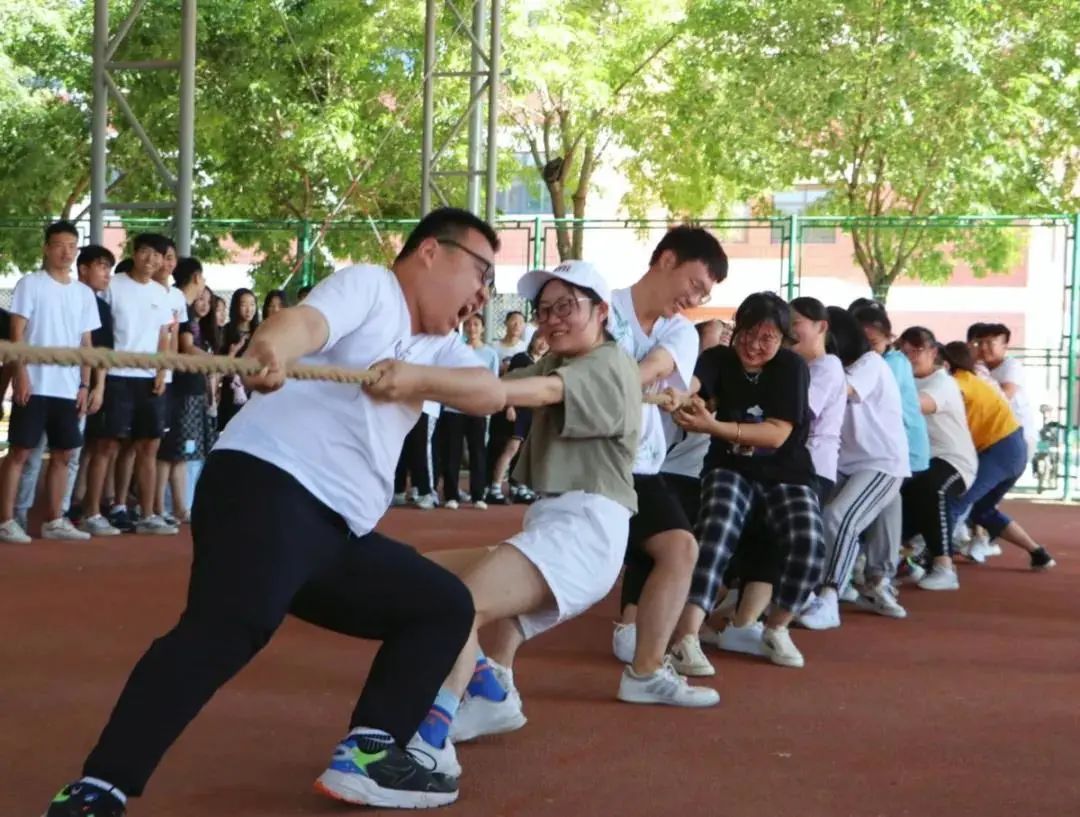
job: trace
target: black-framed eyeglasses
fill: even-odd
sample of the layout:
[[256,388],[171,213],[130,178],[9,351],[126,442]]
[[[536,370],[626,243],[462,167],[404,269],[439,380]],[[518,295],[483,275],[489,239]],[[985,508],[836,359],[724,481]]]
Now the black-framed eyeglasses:
[[538,323],[544,323],[548,321],[552,315],[561,319],[567,318],[572,313],[579,302],[586,302],[591,299],[584,297],[574,297],[566,296],[549,305],[541,305],[537,306],[535,314]]
[[449,245],[465,252],[481,264],[482,285],[490,289],[494,285],[495,275],[494,264],[482,256],[455,240],[448,238],[436,238],[437,242],[441,245]]

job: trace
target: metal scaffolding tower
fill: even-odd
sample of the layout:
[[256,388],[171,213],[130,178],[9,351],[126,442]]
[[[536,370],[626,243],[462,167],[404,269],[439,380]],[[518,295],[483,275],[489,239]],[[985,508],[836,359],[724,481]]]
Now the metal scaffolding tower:
[[[496,193],[498,87],[501,47],[501,0],[491,0],[489,14],[487,0],[473,0],[471,19],[467,20],[453,0],[426,0],[424,75],[422,173],[421,209],[425,215],[433,208],[433,197],[438,205],[461,204],[449,201],[439,185],[439,179],[465,176],[467,181],[465,207],[490,221],[494,220]],[[437,83],[468,78],[470,93],[468,103],[439,144],[435,145],[434,122],[434,105]],[[437,71],[438,53],[466,43],[470,50],[470,66],[468,71]],[[442,161],[467,123],[467,168],[443,168]],[[437,25],[440,4],[451,14],[455,21],[454,34],[439,48]],[[481,211],[481,180],[485,181],[485,194]],[[485,96],[487,101],[486,128],[483,107]],[[485,30],[489,21],[490,27],[485,48]]]
[[[91,133],[91,240],[99,244],[103,240],[105,211],[110,210],[173,210],[174,234],[179,255],[190,255],[193,195],[194,135],[194,108],[197,0],[181,0],[180,56],[178,60],[148,60],[124,61],[115,59],[116,53],[144,7],[146,0],[135,0],[129,14],[114,34],[110,37],[108,0],[94,0],[93,63],[93,105]],[[180,76],[178,159],[175,175],[167,166],[113,78],[112,71],[167,70],[178,71]],[[107,141],[109,100],[110,96],[140,141],[167,188],[173,193],[174,201],[127,203],[107,201],[108,168]]]

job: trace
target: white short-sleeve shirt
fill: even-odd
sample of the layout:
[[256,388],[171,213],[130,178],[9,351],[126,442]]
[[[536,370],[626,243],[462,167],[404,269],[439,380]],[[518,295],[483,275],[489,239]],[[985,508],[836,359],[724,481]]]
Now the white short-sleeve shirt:
[[1034,442],[1037,438],[1039,429],[1029,400],[1026,377],[1023,365],[1016,358],[1005,357],[1001,364],[989,371],[991,376],[998,384],[1014,383],[1017,387],[1012,397],[1007,399],[1019,424],[1023,427],[1023,433],[1029,447],[1029,455],[1032,451]]
[[942,369],[937,370],[925,378],[915,378],[917,389],[932,398],[936,406],[935,413],[926,416],[931,452],[931,457],[944,459],[959,472],[966,488],[971,486],[975,478],[978,466],[978,457],[967,422],[963,398],[955,379]]
[[812,417],[807,446],[817,475],[835,483],[836,479],[841,434],[847,400],[846,389],[847,382],[842,364],[837,356],[826,354],[809,363],[810,376],[809,405]]
[[[655,323],[650,334],[646,334],[639,323],[634,307],[630,288],[613,291],[608,329],[619,345],[639,362],[658,346],[667,350],[675,362],[675,368],[671,375],[646,389],[646,393],[656,393],[670,386],[685,392],[689,390],[699,349],[699,337],[692,323],[680,314],[670,318],[661,317]],[[640,443],[633,467],[633,474],[647,475],[659,473],[666,455],[667,445],[659,407],[643,403]]]
[[[419,418],[422,405],[374,401],[358,386],[322,381],[288,380],[280,390],[269,394],[254,394],[223,432],[215,448],[241,451],[277,466],[297,479],[311,494],[343,517],[358,537],[369,533],[388,509],[392,498],[394,473],[405,438]],[[364,369],[381,360],[394,358],[414,364],[476,369],[482,365],[474,351],[455,336],[412,335],[410,315],[396,276],[386,268],[370,265],[356,265],[339,270],[319,283],[300,306],[318,310],[329,325],[329,337],[322,350],[303,359],[305,363]]]
[[[30,346],[49,347],[80,347],[83,334],[100,328],[100,319],[93,290],[73,277],[67,284],[58,282],[47,271],[41,270],[23,277],[16,283],[10,312],[27,320],[27,324],[22,341]],[[80,367],[74,366],[27,365],[27,371],[32,395],[70,399],[76,399],[81,377]]]
[[[113,276],[103,298],[110,306],[113,313],[115,349],[119,351],[146,353],[158,353],[162,327],[173,322],[172,304],[168,290],[160,284],[152,280],[142,284],[124,272]],[[147,378],[153,378],[157,373],[151,369],[116,369],[109,372],[109,376]]]
[[841,432],[841,442],[838,461],[838,472],[847,475],[862,471],[879,471],[895,477],[905,478],[911,475],[907,438],[904,428],[901,399],[898,385],[888,365],[880,354],[871,351],[864,354],[846,369],[847,383],[855,393],[848,396]]

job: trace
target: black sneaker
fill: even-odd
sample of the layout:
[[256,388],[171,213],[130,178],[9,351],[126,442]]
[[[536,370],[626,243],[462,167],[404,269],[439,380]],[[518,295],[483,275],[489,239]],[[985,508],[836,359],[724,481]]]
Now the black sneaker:
[[1056,562],[1045,548],[1041,547],[1030,553],[1030,566],[1032,570],[1041,571],[1053,568],[1056,564]]
[[58,793],[51,803],[44,817],[124,817],[126,810],[124,804],[107,790],[86,782],[77,782],[68,785]]
[[446,775],[429,771],[415,758],[396,744],[390,736],[383,733],[366,733],[358,735],[350,735],[337,746],[329,767],[316,781],[314,789],[332,798],[354,804],[386,808],[432,808],[453,803],[458,797],[457,781]]
[[125,507],[109,513],[108,517],[110,524],[115,528],[125,533],[130,533],[135,531],[135,525]]

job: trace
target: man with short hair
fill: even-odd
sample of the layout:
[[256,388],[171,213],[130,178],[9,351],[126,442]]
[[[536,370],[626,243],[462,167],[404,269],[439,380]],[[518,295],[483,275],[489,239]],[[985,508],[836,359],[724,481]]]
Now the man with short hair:
[[[13,378],[13,406],[9,432],[10,448],[0,467],[0,541],[23,544],[32,541],[14,516],[16,495],[24,466],[44,434],[51,450],[47,479],[47,520],[42,529],[43,539],[86,540],[90,536],[76,529],[63,514],[63,500],[68,481],[68,464],[73,452],[82,446],[80,415],[86,412],[89,402],[89,367],[15,364]],[[14,290],[11,312],[11,341],[35,346],[56,347],[91,346],[90,333],[100,325],[92,291],[84,284],[71,278],[71,268],[77,252],[78,231],[70,222],[58,221],[46,227],[43,269],[20,279]]]
[[[720,699],[712,688],[688,686],[666,657],[672,635],[686,602],[698,552],[692,521],[688,519],[676,494],[667,486],[660,472],[666,453],[666,437],[658,406],[644,404],[641,438],[634,471],[639,510],[631,521],[624,581],[634,588],[633,597],[624,598],[623,621],[616,628],[613,647],[617,656],[626,663],[617,697],[627,702],[710,707]],[[669,231],[654,248],[646,274],[630,288],[614,291],[609,329],[618,342],[639,361],[643,387],[651,393],[670,387],[680,392],[690,392],[699,346],[698,334],[683,312],[708,301],[713,286],[727,278],[728,260],[717,239],[701,227],[679,226]],[[708,665],[699,647],[690,655],[686,644],[672,646],[675,664]],[[711,665],[695,674],[710,674]]]
[[[436,807],[456,800],[457,781],[433,772],[406,749],[470,635],[475,609],[462,581],[411,548],[373,531],[391,503],[395,465],[405,437],[418,418],[423,400],[434,400],[480,416],[504,408],[506,397],[502,384],[452,332],[460,321],[483,308],[493,281],[497,237],[491,227],[467,211],[444,209],[428,214],[413,231],[390,269],[363,264],[339,270],[322,281],[301,305],[272,314],[256,331],[245,356],[262,364],[263,373],[247,382],[257,392],[226,428],[200,475],[192,516],[193,562],[186,608],[174,630],[154,642],[135,668],[79,780],[64,788],[50,806],[46,817],[122,817],[127,796],[139,796],[163,755],[217,690],[255,657],[289,613],[340,634],[382,641],[341,743],[317,785],[322,792],[346,802],[398,808]],[[285,366],[295,361],[377,371],[377,379],[363,386],[323,381],[285,380]]]
[[[103,436],[98,443],[101,457],[95,456],[88,473],[85,503],[88,515],[86,526],[103,527],[98,518],[102,489],[109,460],[123,443],[134,446],[136,452],[135,473],[138,499],[144,514],[134,528],[141,534],[169,535],[179,532],[153,513],[157,451],[165,428],[164,373],[148,369],[116,369],[107,373],[102,413]],[[168,245],[162,236],[145,233],[134,237],[131,273],[114,275],[104,296],[113,314],[115,347],[117,351],[148,353],[169,352],[170,330],[174,320],[167,291],[152,279],[162,264]],[[109,521],[113,527],[123,530],[131,528],[125,498],[117,484],[117,494]]]

